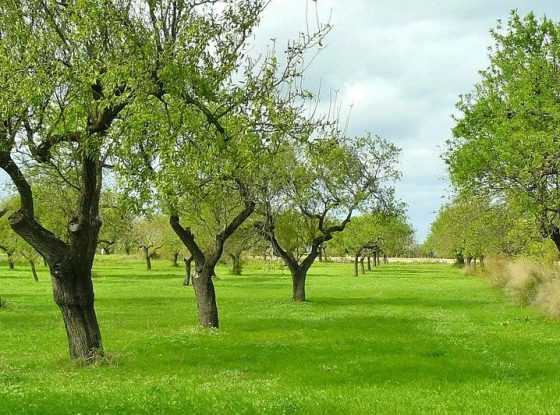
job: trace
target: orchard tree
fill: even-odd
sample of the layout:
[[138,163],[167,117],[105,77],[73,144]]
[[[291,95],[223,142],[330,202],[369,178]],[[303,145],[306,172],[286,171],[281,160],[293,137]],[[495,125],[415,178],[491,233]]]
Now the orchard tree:
[[[361,214],[352,219],[344,231],[334,236],[334,244],[353,256],[354,260],[354,276],[358,276],[360,264],[362,268],[362,273],[365,273],[363,261],[366,254],[369,259],[371,255],[376,255],[379,248],[380,237],[378,232],[379,228],[379,214]],[[371,270],[370,259],[368,261],[368,270]]]
[[[397,169],[398,148],[384,139],[369,134],[362,137],[348,138],[331,129],[328,134],[321,134],[289,152],[281,160],[283,171],[266,189],[265,200],[265,213],[266,219],[263,229],[270,241],[276,255],[282,258],[292,274],[292,294],[294,302],[306,301],[305,285],[308,271],[319,254],[321,247],[349,224],[353,215],[361,210],[380,211],[393,204],[393,184],[400,174]],[[286,239],[282,224],[286,217],[296,218],[302,225],[291,229],[292,235]],[[305,246],[305,253],[300,256],[302,241]]]
[[372,271],[371,259],[375,267],[380,264],[380,257],[388,254],[396,256],[410,246],[413,236],[413,230],[408,223],[400,206],[393,206],[392,211],[365,213],[355,217],[343,232],[337,235],[334,242],[338,246],[342,247],[354,255],[354,275],[358,277],[360,265],[363,273],[365,273],[364,261],[367,257],[367,270]]
[[168,226],[163,216],[155,216],[153,217],[145,217],[135,220],[133,224],[133,233],[136,245],[142,251],[142,255],[145,260],[147,272],[152,270],[152,260],[164,246],[166,241],[166,233]]
[[492,33],[495,44],[490,51],[490,66],[482,72],[482,79],[471,93],[462,97],[457,106],[460,111],[446,155],[453,183],[465,194],[486,194],[510,200],[522,209],[525,215],[535,219],[543,235],[552,239],[560,251],[560,136],[558,131],[560,83],[560,24],[547,18],[538,19],[532,13],[524,17],[514,11],[506,24],[500,23]]
[[[10,0],[0,3],[0,141],[0,168],[9,176],[19,195],[20,205],[16,211],[10,212],[8,217],[11,228],[45,258],[52,276],[54,300],[61,310],[66,329],[71,357],[91,362],[104,352],[94,306],[94,294],[91,271],[101,225],[99,208],[104,165],[111,153],[115,137],[113,127],[126,112],[127,106],[143,93],[144,88],[152,88],[149,45],[141,16],[135,16],[136,10],[131,2],[61,1]],[[25,166],[40,169],[52,164],[76,173],[77,187],[72,216],[67,218],[68,241],[62,239],[46,228],[36,212],[37,202]]]
[[134,222],[135,218],[132,211],[126,205],[122,200],[122,196],[112,189],[103,189],[101,196],[101,208],[100,206],[101,218],[104,225],[101,230],[99,238],[99,243],[104,254],[110,254],[118,247],[122,247],[128,255],[132,249],[134,234],[133,236]]
[[256,249],[265,242],[254,221],[248,220],[242,226],[238,228],[234,234],[230,237],[226,243],[224,250],[231,260],[231,273],[234,275],[242,275],[243,265],[242,256],[244,252]]
[[[316,33],[305,33],[287,46],[284,60],[278,59],[273,50],[258,59],[252,57],[250,39],[268,2],[259,0],[241,0],[223,3],[223,7],[206,7],[199,13],[182,3],[165,1],[148,3],[147,13],[155,34],[155,51],[158,65],[153,74],[159,88],[141,104],[134,118],[123,124],[122,132],[128,137],[121,146],[120,169],[123,184],[140,207],[155,198],[169,218],[170,225],[190,253],[194,264],[193,284],[197,301],[199,322],[202,326],[217,328],[219,324],[216,295],[212,279],[216,265],[222,256],[226,242],[255,210],[256,202],[254,188],[274,152],[276,143],[292,125],[299,108],[293,105],[294,100],[308,96],[300,87],[305,55],[310,48],[318,46],[330,26],[320,26]],[[170,6],[178,12],[169,14]]]

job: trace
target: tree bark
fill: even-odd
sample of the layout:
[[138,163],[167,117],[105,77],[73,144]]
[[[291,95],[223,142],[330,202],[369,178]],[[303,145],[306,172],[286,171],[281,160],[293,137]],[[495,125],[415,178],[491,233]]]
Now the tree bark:
[[94,308],[94,294],[91,273],[87,271],[77,271],[72,267],[63,263],[55,265],[55,269],[51,269],[53,276],[53,296],[55,301],[62,313],[68,339],[70,357],[78,359],[88,362],[94,360],[99,356],[103,354],[103,350],[100,331]]
[[300,268],[292,272],[292,284],[293,300],[296,302],[305,302],[306,300],[305,285],[306,281],[307,273],[308,272]]
[[149,248],[147,247],[142,247],[145,260],[146,264],[147,271],[152,271],[151,256],[149,252]]
[[188,258],[184,257],[185,269],[185,275],[183,283],[184,286],[188,286],[190,285],[192,270],[191,272],[193,258],[192,256]]
[[172,262],[174,267],[178,267],[179,265],[178,266],[178,261],[179,253],[177,252],[175,252],[173,257],[173,261]]
[[215,290],[212,279],[213,269],[204,268],[198,269],[192,279],[197,303],[199,323],[202,327],[211,328],[219,328],[219,321]]
[[232,274],[235,275],[242,275],[242,271],[241,254],[237,253],[233,254],[230,254],[230,258],[232,259]]
[[371,260],[371,256],[368,255],[367,258],[367,269],[368,271],[372,271]]
[[31,270],[33,278],[35,282],[39,282],[39,281],[36,269],[35,263],[32,259],[28,260],[28,261],[30,265]]
[[15,263],[12,255],[8,255],[8,264],[9,270],[14,270],[15,268]]
[[362,275],[365,274],[365,270],[364,263],[365,258],[363,257],[361,257],[360,261],[361,271]]
[[356,254],[354,261],[354,276],[357,277],[358,277],[359,273],[359,254],[360,253]]

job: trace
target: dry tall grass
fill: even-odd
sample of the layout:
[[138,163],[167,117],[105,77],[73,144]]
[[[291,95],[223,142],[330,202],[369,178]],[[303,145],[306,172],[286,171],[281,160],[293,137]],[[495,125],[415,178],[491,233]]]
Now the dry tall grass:
[[471,267],[464,271],[469,274],[482,275],[488,278],[492,285],[503,289],[517,304],[534,306],[550,316],[560,318],[560,266],[556,263],[545,264],[529,258],[520,258],[513,260],[502,258],[490,258],[486,262],[484,267],[480,267],[476,270]]

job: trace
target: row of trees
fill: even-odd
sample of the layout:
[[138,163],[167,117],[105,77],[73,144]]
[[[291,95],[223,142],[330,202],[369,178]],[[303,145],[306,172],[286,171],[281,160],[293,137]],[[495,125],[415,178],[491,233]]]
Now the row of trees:
[[[140,253],[145,262],[148,271],[152,271],[152,259],[164,257],[177,267],[185,263],[185,283],[191,280],[192,256],[169,225],[167,218],[160,214],[138,217],[129,214],[125,206],[118,202],[115,193],[105,190],[102,194],[102,200],[111,201],[113,204],[101,204],[101,215],[104,225],[101,232],[98,247],[98,254],[107,255],[114,253],[127,254]],[[403,214],[390,216],[369,213],[356,215],[344,231],[336,235],[330,243],[321,245],[318,259],[328,261],[328,257],[354,257],[357,269],[358,260],[362,263],[367,259],[369,271],[373,260],[374,267],[382,261],[387,262],[387,256],[397,257],[408,255],[415,249],[414,233]],[[232,275],[242,275],[243,255],[265,258],[273,253],[267,235],[261,228],[264,217],[259,217],[258,211],[248,220],[227,240],[221,261],[230,263]],[[42,259],[37,252],[11,229],[5,213],[12,207],[17,206],[17,198],[12,197],[0,202],[0,250],[5,253],[9,269],[14,269],[16,261],[28,263],[34,278],[37,282],[36,263]],[[291,256],[300,258],[309,252],[313,239],[313,233],[300,232],[301,226],[305,227],[305,217],[297,212],[290,212],[281,218],[277,231],[278,236],[283,242]],[[54,200],[47,211],[41,212],[41,218],[46,222],[55,223],[61,216],[59,202]],[[210,223],[213,218],[207,218],[205,223]],[[42,190],[38,188],[36,194],[40,194]]]
[[481,73],[481,79],[472,92],[461,97],[457,106],[459,113],[445,157],[457,196],[440,211],[425,247],[425,251],[443,255],[454,255],[460,263],[491,254],[516,255],[548,252],[550,244],[556,246],[556,258],[560,247],[560,138],[558,124],[560,109],[558,98],[560,94],[560,24],[546,18],[538,19],[532,14],[523,17],[514,11],[506,23],[500,23],[492,33],[494,44],[490,51],[490,66]]
[[557,251],[552,241],[544,240],[533,218],[528,217],[517,207],[512,204],[482,196],[475,196],[467,197],[460,194],[441,208],[435,220],[432,224],[430,233],[422,248],[424,255],[451,258],[455,258],[458,265],[484,265],[484,258],[490,256],[534,256],[550,258],[558,257]]
[[[112,182],[123,196],[126,215],[156,215],[164,218],[190,256],[199,321],[203,327],[219,327],[218,310],[212,277],[228,242],[248,224],[268,241],[292,272],[294,301],[304,301],[307,272],[325,245],[345,229],[357,213],[390,214],[395,211],[392,183],[400,176],[396,167],[399,150],[391,143],[370,133],[360,137],[347,137],[331,117],[317,115],[312,95],[301,86],[308,55],[323,45],[329,26],[316,21],[315,30],[300,34],[279,57],[273,48],[259,56],[251,55],[251,38],[267,2],[260,0],[217,1],[213,0],[64,1],[10,0],[0,3],[0,168],[10,177],[20,201],[7,207],[8,226],[45,260],[52,276],[54,300],[63,314],[71,357],[93,362],[104,351],[94,305],[92,265],[100,246],[108,250],[124,228],[101,226],[110,217],[115,200],[102,189]],[[57,221],[50,223],[45,213],[56,198],[65,199]],[[294,236],[308,249],[300,256],[282,230],[293,225]],[[147,239],[142,245],[148,259],[158,243]]]

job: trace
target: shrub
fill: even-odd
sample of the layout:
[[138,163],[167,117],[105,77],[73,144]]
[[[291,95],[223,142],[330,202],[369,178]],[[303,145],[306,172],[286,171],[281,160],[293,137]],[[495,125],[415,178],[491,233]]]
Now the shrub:
[[483,274],[489,279],[493,286],[503,288],[508,295],[517,303],[523,305],[534,305],[540,309],[548,315],[560,318],[560,269],[557,263],[539,263],[532,259],[526,258],[520,258],[513,260],[508,260],[504,258],[490,258],[487,263]]

